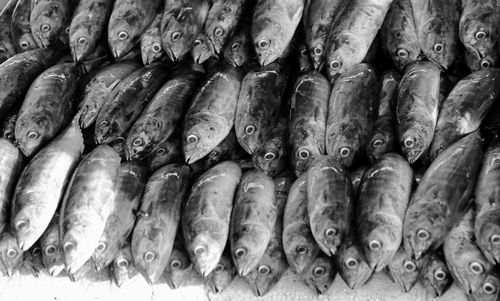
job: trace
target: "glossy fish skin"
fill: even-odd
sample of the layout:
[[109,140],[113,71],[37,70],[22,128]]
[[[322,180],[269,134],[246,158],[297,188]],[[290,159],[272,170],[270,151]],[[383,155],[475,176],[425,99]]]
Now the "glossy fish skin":
[[387,272],[389,276],[398,286],[402,292],[408,293],[413,287],[419,279],[419,273],[422,266],[422,258],[415,260],[408,256],[403,248],[401,247],[389,263],[387,267]]
[[345,237],[340,246],[337,253],[334,257],[338,271],[339,274],[346,284],[353,290],[362,286],[371,278],[373,271],[365,260],[362,249],[355,241],[353,233],[351,232]]
[[95,136],[96,142],[100,144],[112,142],[118,137],[123,135],[132,125],[144,108],[164,82],[168,75],[164,66],[160,63],[155,63],[139,69],[131,73],[121,81],[108,96],[106,101],[99,112],[96,119]]
[[327,74],[330,81],[333,82],[337,76],[345,72],[354,66],[362,62],[366,55],[378,31],[382,26],[384,19],[393,0],[354,0],[348,2],[346,6],[333,24],[328,36],[326,54]]
[[103,232],[95,250],[92,256],[93,264],[98,271],[102,270],[109,265],[119,252],[131,232],[136,220],[136,213],[139,207],[141,199],[147,179],[147,167],[138,162],[127,162],[120,165],[115,186],[115,199],[113,208],[108,218]]
[[441,251],[438,251],[427,254],[423,259],[422,266],[421,266],[419,278],[429,294],[435,298],[443,295],[451,285],[453,281],[448,267],[445,261],[444,255]]
[[140,272],[149,284],[153,284],[158,281],[166,267],[172,250],[176,233],[180,218],[181,206],[184,201],[191,175],[189,166],[180,164],[169,164],[159,169],[151,176],[147,182],[139,213],[139,217],[133,231],[131,246],[132,252],[137,270]]
[[408,162],[401,155],[394,153],[389,153],[384,155],[364,173],[358,193],[357,203],[356,226],[359,239],[368,263],[375,272],[379,272],[389,264],[401,245],[403,234],[403,222],[412,191],[413,181],[413,171]]
[[291,99],[290,136],[290,142],[292,147],[291,162],[297,176],[306,172],[312,161],[319,156],[325,154],[325,143],[326,123],[328,112],[328,104],[331,88],[331,86],[326,78],[317,71],[309,71],[298,78],[293,89],[293,94]]
[[159,145],[170,137],[181,122],[196,90],[203,73],[201,66],[193,65],[195,66],[182,66],[173,72],[147,105],[144,110],[131,127],[127,137],[126,146],[127,157],[131,160],[143,159],[157,149]]
[[241,170],[237,163],[230,161],[226,161],[216,165],[198,178],[193,185],[191,189],[191,194],[182,209],[182,228],[186,249],[196,271],[204,277],[208,276],[215,268],[219,261],[224,249],[229,233],[229,229],[234,196],[241,177]]
[[462,138],[440,154],[428,168],[413,195],[404,220],[404,244],[406,252],[418,259],[427,251],[432,251],[439,247],[453,226],[465,213],[465,209],[470,203],[470,197],[477,179],[482,159],[483,143],[480,134],[476,131]]
[[25,95],[33,81],[43,72],[55,63],[59,58],[59,51],[52,48],[46,49],[37,49],[18,54],[8,60],[0,65],[0,77],[3,79],[0,82],[0,118],[4,118],[8,113],[21,107]]
[[288,1],[272,0],[258,0],[255,7],[251,30],[251,34],[254,44],[254,48],[261,66],[265,66],[271,64],[281,57],[283,53],[292,39],[295,32],[301,20],[303,14],[305,2],[304,0],[292,0]]
[[223,253],[217,265],[213,271],[204,279],[205,285],[209,288],[211,292],[217,294],[223,292],[231,283],[236,276],[237,272],[235,267],[231,259],[231,256],[228,251]]
[[17,184],[12,203],[12,210],[11,221],[13,230],[20,247],[23,251],[27,250],[37,241],[49,224],[58,206],[59,202],[62,198],[67,182],[78,162],[83,151],[84,146],[82,134],[76,123],[72,123],[69,127],[58,136],[49,144],[34,156],[23,171]]
[[160,3],[160,1],[152,0],[115,0],[109,20],[107,29],[108,37],[108,43],[112,53],[115,58],[119,58],[125,55],[131,51],[133,47],[139,44],[141,36],[154,19],[156,14],[156,10]]
[[165,8],[161,25],[161,30],[163,47],[171,61],[180,61],[189,51],[202,30],[208,15],[210,4],[208,0],[165,0]]
[[15,238],[9,231],[4,231],[0,236],[0,275],[2,273],[11,278],[15,273],[19,271],[22,266],[23,262],[23,252],[19,246]]
[[86,85],[83,94],[83,98],[78,106],[78,111],[81,112],[79,120],[80,126],[85,129],[91,126],[94,122],[100,110],[113,90],[120,82],[134,71],[140,68],[139,64],[133,61],[124,61],[113,64],[107,66],[98,71]]
[[302,279],[309,288],[314,291],[319,295],[325,294],[333,283],[334,280],[337,273],[337,271],[333,260],[321,252],[316,258],[313,263],[309,268],[301,277]]
[[500,93],[500,69],[492,68],[475,72],[462,79],[452,90],[441,106],[433,140],[429,151],[431,160],[435,159],[441,152],[463,136],[477,130]]
[[66,121],[66,117],[70,112],[72,105],[73,95],[76,89],[78,80],[80,76],[80,72],[77,66],[73,63],[68,63],[53,66],[42,73],[32,84],[26,94],[25,99],[17,117],[15,132],[16,142],[23,153],[26,157],[30,157],[38,151],[57,134]]
[[159,60],[166,55],[165,51],[163,49],[161,35],[161,22],[163,15],[162,13],[158,13],[154,19],[142,35],[140,39],[140,44],[142,61],[145,66]]
[[193,58],[194,62],[198,64],[202,64],[204,63],[209,59],[213,57],[213,58],[218,59],[218,56],[214,54],[215,52],[212,45],[208,40],[206,35],[204,33],[200,33],[197,38],[193,44],[193,46],[190,51],[191,55]]
[[[289,121],[288,116],[281,116],[276,125],[271,131],[269,138],[256,153],[253,154],[254,165],[269,176],[273,177],[285,170],[288,165],[289,160],[288,155]],[[282,113],[281,115],[288,115],[288,110],[284,110],[286,114]]]
[[33,36],[30,25],[31,5],[31,0],[18,0],[12,15],[11,30],[12,41],[15,49],[17,53],[20,53],[38,48]]
[[233,37],[228,40],[224,49],[224,57],[227,62],[232,65],[236,67],[240,67],[246,64],[252,57],[254,55],[253,42],[251,35],[251,23],[245,21],[247,20],[242,20],[242,23],[237,30],[233,36]]
[[10,0],[3,9],[0,9],[0,64],[4,62],[8,59],[16,54],[14,42],[11,37],[11,21],[14,9],[16,4],[16,0]]
[[72,1],[68,0],[32,0],[30,20],[30,25],[35,41],[40,48],[46,48],[54,44],[55,40],[59,39],[60,35],[63,35],[69,20],[70,20],[72,11]]
[[181,137],[178,135],[172,135],[169,139],[159,144],[155,151],[148,157],[148,162],[150,170],[154,171],[163,166],[170,163],[182,161],[183,160],[182,145]]
[[10,204],[18,178],[21,173],[23,168],[24,158],[22,154],[18,148],[6,139],[0,137],[0,234],[8,227],[9,219],[8,220]]
[[499,299],[500,295],[500,290],[499,292],[500,284],[500,277],[499,272],[497,266],[487,273],[482,283],[480,288],[474,292],[473,292],[472,296],[468,296],[473,300],[484,301],[495,301]]
[[110,268],[113,280],[118,287],[121,287],[126,280],[130,279],[138,273],[133,263],[133,258],[129,243],[128,245],[127,243],[120,251],[114,260]]
[[242,77],[241,71],[231,66],[226,65],[216,69],[211,75],[210,74],[200,86],[187,112],[185,119],[185,125],[182,138],[185,157],[185,161],[190,165],[204,157],[218,145],[229,133],[234,124]]
[[183,244],[183,238],[181,234],[181,231],[177,231],[177,233],[169,259],[167,266],[162,275],[165,280],[171,289],[176,289],[180,287],[188,280],[191,275],[193,268],[193,266],[190,261],[185,248]]
[[429,60],[441,66],[443,69],[447,69],[457,56],[459,43],[458,31],[460,14],[460,3],[456,0],[410,0],[413,10],[414,20],[420,44],[422,51]]
[[348,232],[350,227],[353,210],[353,192],[350,177],[344,169],[334,158],[327,156],[321,156],[314,160],[307,173],[307,204],[311,229],[313,235],[321,250],[329,256],[335,255],[342,241]]
[[332,90],[329,101],[326,134],[326,150],[329,155],[338,160],[344,166],[349,167],[353,164],[354,160],[358,156],[366,149],[377,113],[379,86],[378,79],[374,69],[370,65],[364,64],[360,64],[354,66],[338,78]]
[[59,213],[56,213],[51,220],[49,225],[44,232],[39,241],[40,247],[42,251],[42,258],[43,262],[49,273],[53,277],[57,277],[65,268],[64,260],[64,256],[62,248],[60,241],[59,228],[59,220],[60,216]]
[[403,152],[410,164],[414,163],[426,152],[430,145],[433,138],[436,125],[438,120],[440,81],[440,69],[433,63],[428,61],[424,61],[409,66],[401,80],[399,86],[397,106],[396,111],[397,131],[399,143]]
[[414,21],[413,10],[411,4],[411,0],[394,0],[392,3],[385,20],[381,29],[381,39],[383,42],[383,47],[386,52],[391,58],[397,68],[402,72],[405,68],[405,67],[417,61],[421,51],[416,28]]

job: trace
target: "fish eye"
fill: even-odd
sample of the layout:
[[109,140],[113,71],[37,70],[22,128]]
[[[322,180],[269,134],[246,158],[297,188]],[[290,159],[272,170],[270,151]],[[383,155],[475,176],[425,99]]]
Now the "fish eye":
[[487,282],[483,284],[483,290],[484,290],[486,294],[491,295],[496,293],[497,291],[497,286],[490,282]]
[[143,146],[145,143],[143,139],[138,137],[139,138],[135,138],[132,143],[134,145],[132,146],[138,147]]
[[490,241],[491,243],[496,245],[500,244],[500,235],[496,234],[495,234],[490,237]]
[[470,263],[469,267],[472,272],[477,275],[482,274],[484,270],[484,268],[482,264],[478,262],[474,262]]
[[415,138],[411,137],[406,138],[403,142],[404,146],[408,148],[412,148],[414,146],[415,142]]
[[218,263],[214,270],[215,273],[219,273],[225,270],[225,266],[223,264],[219,263],[219,265]]
[[180,39],[181,37],[181,33],[178,31],[174,32],[173,32],[171,36],[172,41],[176,41]]
[[160,44],[156,42],[156,43],[153,44],[152,47],[153,52],[157,53],[161,52],[162,48]]
[[31,132],[28,132],[27,137],[30,139],[37,139],[39,137],[39,133],[33,131],[29,131]]
[[123,143],[125,142],[125,138],[121,137],[118,137],[113,141],[117,144]]
[[316,267],[313,271],[313,275],[316,276],[320,276],[324,274],[325,274],[326,270],[323,266],[320,266]]
[[170,266],[170,267],[174,269],[178,269],[182,268],[182,262],[179,260],[175,259],[171,261]]
[[270,267],[266,265],[262,265],[258,267],[257,271],[262,275],[268,275],[271,271]]
[[308,150],[302,149],[304,150],[299,150],[297,153],[298,158],[303,159],[301,160],[305,160],[309,158],[310,156],[310,152]]
[[269,48],[271,43],[270,40],[265,39],[261,39],[263,40],[258,41],[257,45],[258,47],[259,48],[264,50]]
[[6,52],[5,48],[1,47],[0,48],[0,54],[4,54]]
[[264,159],[268,161],[271,161],[277,158],[278,157],[277,153],[273,151],[270,151],[268,152],[264,155]]
[[408,260],[403,263],[403,265],[404,269],[408,272],[414,272],[416,269],[417,268],[415,263],[412,261]]
[[106,120],[105,120],[101,122],[100,122],[98,126],[101,128],[104,128],[108,126],[109,124],[110,123]]
[[106,250],[107,246],[108,245],[104,242],[99,242],[99,244],[98,244],[96,249],[98,250],[96,251],[102,252]]
[[490,67],[491,66],[491,62],[487,59],[483,59],[480,64],[482,69],[486,69]]
[[442,270],[436,270],[434,273],[434,278],[439,281],[443,281],[446,277],[446,273]]
[[188,135],[186,139],[187,142],[190,143],[197,143],[199,140],[198,136],[194,134],[190,134],[192,135]]
[[144,260],[147,262],[152,262],[155,258],[156,256],[154,252],[153,251],[149,251],[144,254]]
[[234,254],[236,258],[239,258],[246,255],[246,249],[241,247],[235,250]]
[[65,32],[65,33],[69,34],[70,30],[70,27],[66,27]]
[[17,250],[11,248],[9,249],[8,249],[6,253],[7,257],[12,258],[17,256],[18,252]]
[[440,53],[444,50],[444,45],[442,43],[439,43],[435,44],[433,48],[435,52]]
[[307,247],[303,246],[304,245],[300,245],[296,247],[296,250],[297,254],[302,255],[306,253],[307,253],[308,250]]
[[343,147],[339,149],[339,153],[342,158],[344,158],[348,157],[351,153],[351,151],[349,147]]
[[325,235],[326,237],[330,237],[330,238],[334,236],[337,232],[338,231],[334,228],[329,228],[325,230]]
[[397,49],[397,53],[396,51],[398,57],[402,58],[406,58],[410,55],[409,54],[408,50],[407,50],[403,48],[401,48]]
[[155,154],[159,156],[166,154],[167,152],[165,148],[160,148],[156,150]]
[[29,43],[28,42],[23,40],[24,41],[21,41],[19,45],[21,49],[27,49],[29,47]]
[[44,33],[49,32],[51,29],[51,25],[49,24],[42,24],[40,27],[41,32]]
[[77,41],[78,44],[82,45],[87,44],[88,41],[87,38],[83,37],[80,37]]
[[129,36],[128,32],[124,31],[120,31],[118,34],[118,38],[121,40],[124,40],[128,38]]
[[377,147],[382,146],[385,142],[385,141],[381,139],[377,139],[373,141],[372,144],[373,147]]
[[344,263],[346,267],[350,269],[354,269],[359,263],[359,261],[357,259],[353,258],[348,258]]
[[214,34],[219,37],[223,36],[225,32],[224,29],[220,28],[216,28],[214,31]]
[[488,35],[485,31],[478,31],[477,33],[476,31],[475,38],[477,40],[481,40],[485,39]]
[[194,253],[197,255],[203,255],[201,254],[205,253],[206,249],[205,251],[205,247],[201,246],[197,246],[196,248],[195,246]]
[[368,245],[370,249],[374,251],[378,251],[382,247],[382,243],[380,241],[376,240],[371,240],[373,241],[370,241]]
[[254,125],[248,125],[245,129],[245,133],[248,135],[252,135],[254,132],[255,134],[256,128]]
[[313,50],[315,55],[319,56],[320,55],[323,53],[323,46],[321,45],[317,45]]
[[44,254],[48,256],[50,256],[54,255],[56,251],[56,247],[53,245],[48,245],[44,250]]
[[431,236],[429,232],[428,231],[424,229],[419,229],[421,230],[418,230],[416,234],[417,234],[417,237],[421,240],[428,240]]
[[193,46],[196,46],[194,47],[201,45],[202,43],[203,42],[199,39],[196,39],[193,44]]
[[116,263],[117,266],[121,268],[128,268],[129,264],[129,261],[125,258],[120,258]]
[[329,66],[333,71],[334,69],[334,71],[339,69],[342,65],[342,63],[338,60],[333,60],[329,62]]
[[63,247],[64,252],[67,253],[68,253],[74,250],[76,246],[75,243],[71,242],[66,242]]
[[240,47],[240,43],[238,42],[234,42],[231,46],[231,50],[235,51]]
[[32,254],[32,255],[37,256],[41,253],[41,251],[39,247],[35,247],[34,249],[33,247]]
[[25,220],[19,220],[14,226],[14,227],[17,231],[21,231],[22,230],[28,226],[28,222]]

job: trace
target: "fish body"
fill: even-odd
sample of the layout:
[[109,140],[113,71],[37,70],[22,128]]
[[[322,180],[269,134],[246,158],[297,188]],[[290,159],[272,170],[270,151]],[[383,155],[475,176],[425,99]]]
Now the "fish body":
[[41,237],[39,241],[40,247],[42,251],[42,259],[44,264],[48,271],[50,276],[55,277],[61,274],[61,272],[65,270],[64,256],[62,248],[60,241],[59,222],[60,215],[57,212],[53,217],[48,226]]
[[422,258],[415,260],[408,256],[403,248],[400,248],[390,262],[387,267],[387,272],[390,278],[397,284],[401,291],[406,293],[410,291],[419,279],[419,274],[422,264]]
[[161,21],[163,16],[162,13],[158,13],[154,19],[142,35],[140,39],[140,44],[142,61],[144,65],[150,64],[161,59],[166,54],[163,48],[161,36]]
[[18,0],[12,15],[11,28],[11,35],[13,44],[15,49],[17,53],[20,53],[38,48],[38,46],[35,41],[32,32],[30,25],[31,5],[31,0]]
[[425,257],[424,256],[421,268],[419,278],[421,282],[424,286],[429,294],[434,297],[439,297],[443,295],[449,288],[453,281],[451,276],[450,271],[445,261],[444,255],[441,250],[427,254]]
[[22,154],[18,148],[6,139],[0,137],[0,233],[7,229],[9,221],[9,210],[11,201],[17,181],[22,171],[23,167],[24,159]]
[[40,48],[46,48],[50,46],[53,46],[55,41],[65,34],[65,31],[71,17],[72,9],[72,1],[68,0],[32,0],[31,5],[30,25],[35,41]]

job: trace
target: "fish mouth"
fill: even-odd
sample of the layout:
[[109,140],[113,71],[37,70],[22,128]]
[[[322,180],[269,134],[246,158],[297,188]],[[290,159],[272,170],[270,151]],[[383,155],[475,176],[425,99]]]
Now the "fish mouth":
[[167,284],[171,289],[175,289],[179,288],[179,285],[175,284],[169,277],[165,276],[164,278]]
[[170,47],[164,47],[164,49],[168,57],[172,62],[176,62],[178,60],[176,56],[173,51],[172,51]]
[[144,267],[140,265],[136,265],[136,269],[144,278],[149,285],[153,285],[153,282],[145,267]]

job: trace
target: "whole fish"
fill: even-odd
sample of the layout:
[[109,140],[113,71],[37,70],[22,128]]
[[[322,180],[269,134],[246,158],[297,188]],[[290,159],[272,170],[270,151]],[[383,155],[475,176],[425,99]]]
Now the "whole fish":
[[396,144],[395,114],[394,110],[398,93],[398,85],[400,77],[396,72],[390,71],[383,74],[381,82],[381,87],[379,99],[378,116],[375,122],[367,148],[367,153],[372,162],[377,161],[384,154],[395,150]]
[[190,179],[190,170],[188,166],[180,164],[169,164],[156,171],[149,179],[146,184],[145,190],[138,217],[132,236],[131,248],[137,270],[141,273],[149,284],[156,283],[159,279],[167,266],[172,249],[180,218],[181,206],[184,201]]
[[219,57],[216,55],[212,45],[205,34],[204,33],[200,33],[194,42],[190,52],[191,52],[191,56],[193,57],[194,62],[198,64],[202,64],[212,57],[216,59]]
[[108,218],[103,232],[95,250],[92,256],[93,264],[98,271],[102,270],[109,265],[119,252],[133,228],[136,220],[136,213],[138,209],[147,179],[147,169],[144,165],[134,162],[127,162],[120,165],[115,186],[115,199],[113,208]]
[[38,46],[42,48],[46,48],[54,45],[54,42],[59,39],[62,35],[67,34],[66,29],[71,17],[73,0],[31,0],[31,6],[30,25],[34,39]]
[[106,101],[99,112],[96,119],[95,136],[96,142],[100,144],[105,143],[109,143],[126,132],[131,127],[135,120],[141,113],[143,109],[152,98],[164,82],[168,75],[164,66],[160,63],[155,63],[139,69],[129,74],[127,77],[123,78],[108,96]]
[[310,223],[312,233],[321,250],[329,256],[335,255],[342,241],[349,230],[352,217],[353,207],[353,192],[350,178],[348,174],[334,158],[326,156],[321,156],[313,161],[307,173],[307,204]]
[[39,243],[42,250],[42,258],[43,262],[49,273],[53,277],[57,277],[65,269],[64,258],[62,247],[60,243],[59,224],[59,220],[60,216],[57,212],[53,217],[48,226],[39,240]]
[[264,254],[272,236],[277,217],[277,202],[274,192],[274,183],[270,177],[260,171],[254,170],[250,170],[243,175],[235,197],[231,219],[230,231],[229,236],[232,259],[240,276],[247,276],[259,263]]
[[183,158],[182,147],[182,143],[180,135],[174,134],[165,141],[159,144],[156,149],[148,158],[149,167],[152,172],[163,166],[170,163],[177,162],[182,162]]
[[134,47],[140,43],[141,36],[156,16],[156,11],[161,2],[162,1],[150,0],[116,0],[114,3],[107,28],[108,38],[108,43],[112,53],[115,58],[119,58],[130,52]]
[[391,5],[383,24],[380,32],[383,43],[382,45],[387,54],[390,56],[395,66],[402,72],[405,68],[405,67],[417,61],[421,52],[420,46],[414,19],[411,0],[394,0]]
[[354,234],[350,231],[342,242],[334,258],[339,274],[346,284],[353,290],[362,286],[371,278],[373,271],[365,260],[362,249],[355,241]]
[[305,0],[292,0],[288,1],[272,0],[258,0],[255,5],[255,9],[253,15],[253,19],[251,27],[251,34],[254,44],[254,48],[258,58],[260,65],[265,66],[271,64],[280,58],[291,41],[300,22],[304,11]]
[[387,272],[390,278],[397,284],[401,291],[407,293],[411,290],[418,280],[421,267],[422,267],[422,258],[415,260],[408,256],[402,246],[388,264],[387,268]]
[[236,67],[240,67],[246,64],[254,55],[253,41],[251,34],[251,25],[250,21],[243,19],[239,27],[231,38],[228,40],[224,49],[224,57],[227,62]]
[[438,118],[440,82],[440,71],[437,65],[428,61],[423,61],[409,66],[401,80],[399,86],[396,114],[397,128],[399,142],[403,153],[411,164],[415,163],[430,146],[434,133]]
[[495,301],[499,299],[500,295],[500,277],[499,272],[497,267],[487,273],[482,283],[480,288],[475,291],[470,297],[472,300],[489,301]]
[[70,126],[33,157],[22,173],[16,187],[12,203],[11,220],[13,230],[20,247],[24,251],[28,250],[40,237],[48,226],[62,198],[67,182],[79,160],[84,148],[82,132],[74,121]]
[[370,65],[364,64],[359,64],[351,68],[338,78],[332,90],[329,101],[328,114],[326,133],[326,150],[329,155],[338,160],[343,165],[347,167],[351,166],[356,158],[365,150],[369,141],[373,125],[377,116],[377,109],[379,88],[378,79],[374,70]]
[[224,291],[231,283],[235,277],[237,273],[236,268],[233,263],[231,259],[230,251],[228,251],[223,253],[218,263],[214,269],[205,279],[205,285],[210,289],[212,293],[220,293]]
[[159,60],[166,55],[165,51],[163,49],[161,34],[161,23],[163,15],[162,13],[158,13],[154,19],[142,35],[140,39],[140,44],[142,61],[144,65],[150,64],[154,62]]
[[410,0],[413,12],[414,20],[420,45],[422,51],[429,60],[439,65],[444,69],[447,69],[457,56],[459,43],[458,31],[460,14],[460,4],[458,0]]
[[241,175],[241,170],[237,163],[230,161],[226,161],[218,164],[200,176],[192,186],[190,195],[182,210],[182,228],[186,249],[196,271],[204,277],[208,276],[216,267],[222,255],[229,233],[229,229],[233,200]]
[[233,159],[233,154],[239,147],[236,136],[233,129],[231,130],[227,137],[208,154],[203,161],[204,169],[207,170],[211,168],[217,164],[223,161]]
[[202,30],[208,15],[210,4],[208,0],[165,0],[165,8],[161,25],[161,31],[163,47],[171,61],[180,61],[189,51]]
[[16,4],[17,0],[10,0],[3,9],[0,9],[0,64],[4,62],[8,59],[16,54],[15,45],[13,40],[11,37],[11,23],[12,17]]
[[78,111],[81,112],[79,120],[80,126],[84,129],[88,128],[92,124],[93,124],[100,110],[107,100],[108,96],[112,93],[113,89],[125,78],[140,67],[140,65],[133,61],[124,61],[109,65],[99,70],[85,86],[82,99],[78,106]]
[[486,259],[481,251],[475,243],[473,224],[474,213],[472,209],[467,211],[455,226],[451,230],[444,242],[443,248],[444,254],[447,264],[454,279],[464,292],[469,295],[479,290],[487,274],[494,266]]
[[8,60],[0,65],[0,78],[3,78],[0,82],[0,118],[3,118],[12,111],[20,108],[24,100],[25,95],[33,81],[44,71],[55,63],[59,58],[60,51],[52,48],[46,49],[37,49],[18,54]]
[[193,266],[190,261],[183,243],[183,239],[181,231],[177,231],[177,233],[169,259],[167,266],[162,275],[171,289],[176,289],[182,286],[190,277],[193,269],[192,268]]
[[128,245],[127,243],[120,251],[114,260],[111,266],[111,271],[115,284],[120,288],[126,280],[130,279],[138,273],[133,263],[133,258],[129,243]]
[[317,71],[309,71],[298,78],[295,83],[291,100],[290,119],[290,141],[292,148],[291,159],[296,175],[299,175],[307,171],[312,161],[325,153],[325,143],[326,123],[328,111],[328,103],[331,87],[327,79]]
[[359,192],[362,179],[365,173],[368,169],[368,167],[363,165],[362,165],[350,173],[351,182],[353,189],[354,198],[357,199],[358,197]]
[[401,155],[394,153],[389,153],[384,155],[364,173],[357,196],[356,226],[359,239],[368,263],[375,272],[380,272],[389,264],[401,245],[403,233],[403,222],[412,191],[413,181],[413,171],[408,162]]
[[278,119],[284,91],[286,83],[287,74],[280,64],[274,62],[274,64],[251,71],[244,77],[242,82],[237,105],[235,124],[235,129],[239,144],[251,155],[260,149],[269,136]]
[[319,295],[325,294],[333,283],[334,280],[337,273],[337,271],[333,260],[321,252],[316,258],[311,266],[305,272],[301,277],[308,287]]
[[492,68],[472,73],[460,81],[456,85],[441,105],[438,119],[432,142],[429,151],[430,160],[434,160],[441,152],[463,136],[477,130],[492,106],[495,100],[500,94],[500,69]]
[[23,262],[23,251],[19,246],[15,238],[9,231],[5,231],[0,234],[0,273],[2,273],[9,277],[11,277],[17,272],[21,269]]
[[73,63],[66,63],[53,66],[45,71],[37,77],[30,87],[17,117],[15,132],[16,142],[20,149],[26,157],[30,157],[38,151],[50,141],[60,130],[65,124],[67,115],[71,113],[72,101],[80,74],[78,67]]
[[18,148],[6,139],[0,137],[0,233],[7,229],[9,221],[9,212],[11,200],[14,192],[15,186],[23,168],[24,159],[22,154]]
[[477,179],[482,159],[482,137],[477,131],[468,135],[456,142],[438,156],[428,168],[413,195],[404,220],[404,243],[406,252],[418,259],[427,251],[435,250],[439,247],[455,223],[460,220],[465,213],[466,208],[470,202],[470,197]]
[[429,294],[435,298],[443,295],[451,285],[453,281],[448,267],[445,261],[444,255],[441,251],[438,251],[427,254],[423,259],[422,266],[421,266],[419,278]]
[[182,138],[185,161],[189,164],[196,162],[205,156],[217,146],[229,133],[234,123],[241,83],[242,75],[241,71],[231,66],[226,65],[217,69],[210,75],[205,80],[200,86],[187,112],[185,119],[185,124]]
[[61,245],[64,252],[66,270],[70,276],[78,271],[92,255],[104,230],[108,218],[111,214],[115,203],[115,189],[120,163],[120,157],[110,146],[103,145],[97,147],[85,156],[79,164],[70,181],[61,207],[60,228]]
[[309,55],[308,50],[305,44],[304,43],[300,43],[298,48],[298,57],[299,71],[302,73],[311,72],[314,68],[313,62],[312,61]]
[[330,81],[333,82],[335,78],[363,61],[378,31],[382,26],[385,17],[393,0],[353,0],[348,2],[333,24],[328,36],[326,54],[327,74]]
[[13,44],[15,49],[17,53],[20,53],[38,48],[38,46],[35,41],[32,32],[30,25],[31,5],[31,0],[18,0],[13,12],[12,16],[11,27],[11,35]]
[[203,74],[203,69],[199,65],[183,66],[173,72],[169,78],[158,91],[132,126],[127,137],[126,147],[127,157],[131,160],[141,159],[149,155],[158,148],[160,144],[168,139],[174,132],[183,118],[188,107],[197,88],[198,83]]

